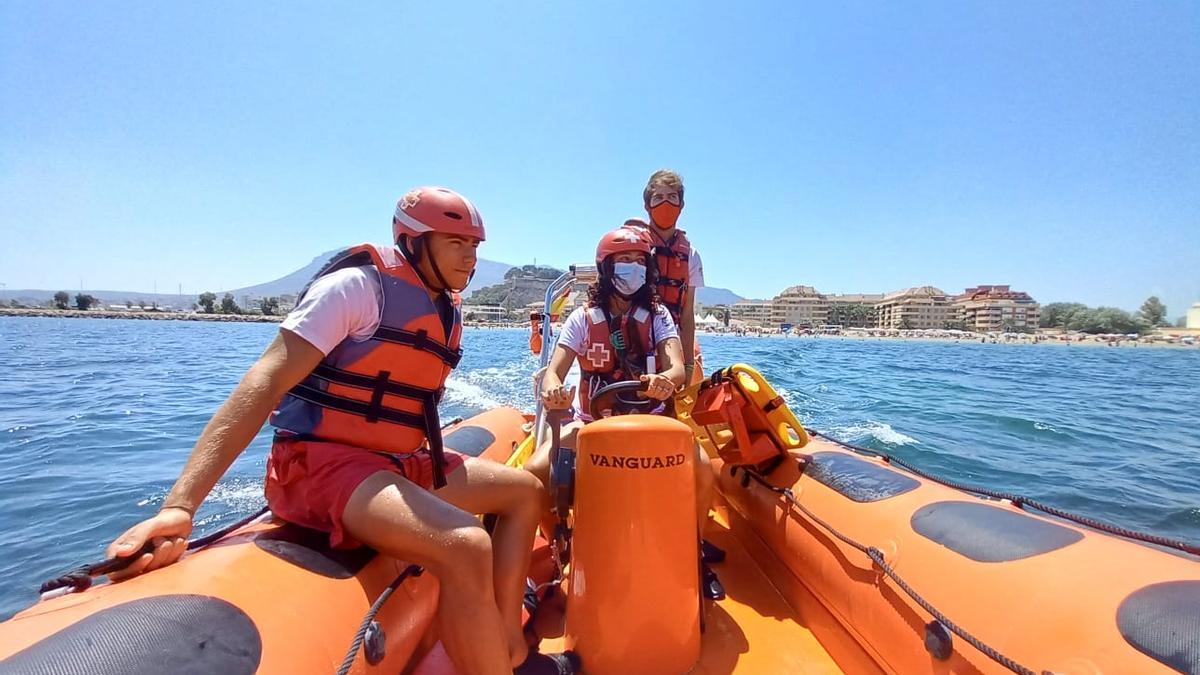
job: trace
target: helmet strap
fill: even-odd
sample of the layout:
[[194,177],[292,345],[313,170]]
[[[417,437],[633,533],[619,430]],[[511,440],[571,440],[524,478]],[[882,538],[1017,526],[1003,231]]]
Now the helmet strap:
[[[440,272],[432,256],[428,254],[423,238],[419,237],[413,238],[403,233],[398,242],[401,253],[411,265],[424,285],[428,288],[440,292],[449,292],[451,289]],[[422,270],[420,262],[423,257],[427,260],[439,284],[433,284]]]

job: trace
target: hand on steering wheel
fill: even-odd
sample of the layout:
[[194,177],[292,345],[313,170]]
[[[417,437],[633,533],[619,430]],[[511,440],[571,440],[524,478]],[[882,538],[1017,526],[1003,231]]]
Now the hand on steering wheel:
[[665,375],[657,374],[640,375],[640,381],[646,385],[645,390],[647,396],[660,401],[670,398],[675,393],[675,384]]
[[639,381],[624,381],[605,386],[592,394],[589,412],[594,419],[602,419],[604,411],[610,411],[614,415],[636,413],[647,413],[662,404],[658,399],[638,395],[630,396],[633,392],[645,392],[648,386],[647,382]]

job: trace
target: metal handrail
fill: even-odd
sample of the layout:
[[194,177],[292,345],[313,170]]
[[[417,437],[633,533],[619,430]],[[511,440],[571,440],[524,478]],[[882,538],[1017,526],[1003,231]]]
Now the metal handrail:
[[535,436],[535,451],[544,439],[545,413],[540,396],[541,376],[548,366],[556,341],[550,316],[550,311],[555,301],[567,292],[578,282],[593,282],[599,274],[594,264],[575,264],[548,286],[544,297],[542,328],[542,347],[539,366],[534,384],[535,410],[534,432]]

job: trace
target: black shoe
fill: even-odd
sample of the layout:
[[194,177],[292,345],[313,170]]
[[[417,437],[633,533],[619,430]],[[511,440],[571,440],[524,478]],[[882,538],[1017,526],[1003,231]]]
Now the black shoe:
[[717,601],[722,600],[727,596],[723,585],[720,581],[716,574],[706,563],[702,563],[701,568],[701,583],[703,596],[708,599]]
[[581,671],[581,661],[576,653],[572,651],[550,654],[543,654],[531,649],[527,659],[513,671],[515,675],[575,675]]
[[723,562],[726,557],[725,551],[706,540],[702,538],[701,543],[701,557],[704,562],[714,564]]

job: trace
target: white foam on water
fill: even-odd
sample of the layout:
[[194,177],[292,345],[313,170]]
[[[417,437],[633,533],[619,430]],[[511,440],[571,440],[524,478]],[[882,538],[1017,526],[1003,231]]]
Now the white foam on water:
[[503,405],[500,401],[493,397],[480,386],[451,376],[445,383],[445,401],[484,409],[488,409]]
[[[221,481],[214,488],[205,501],[217,503],[230,508],[222,509],[222,513],[215,514],[218,518],[227,514],[228,509],[239,513],[253,511],[261,506],[265,500],[262,480],[235,478]],[[208,516],[203,520],[210,521],[214,516]]]
[[890,424],[871,421],[861,424],[834,428],[834,435],[851,442],[869,437],[890,445],[912,445],[921,444],[918,440],[894,429]]

